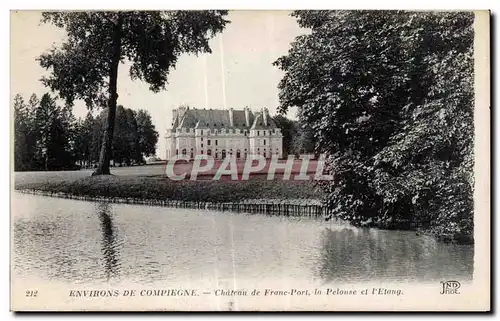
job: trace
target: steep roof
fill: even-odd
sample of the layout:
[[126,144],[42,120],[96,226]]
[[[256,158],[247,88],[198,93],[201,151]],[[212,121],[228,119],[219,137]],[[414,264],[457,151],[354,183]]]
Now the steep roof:
[[178,116],[173,120],[172,129],[175,130],[179,128],[230,128],[249,129],[254,123],[255,116],[253,112],[249,110],[249,120],[250,126],[246,126],[245,114],[245,110],[233,110],[233,127],[230,123],[230,119],[229,110],[211,109],[190,109],[185,110],[183,114]]

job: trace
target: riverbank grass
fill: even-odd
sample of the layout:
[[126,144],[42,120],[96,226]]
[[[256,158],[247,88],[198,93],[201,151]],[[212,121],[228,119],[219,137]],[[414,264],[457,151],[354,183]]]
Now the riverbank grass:
[[188,180],[176,181],[170,180],[164,176],[121,176],[107,175],[105,176],[92,176],[83,178],[52,181],[20,182],[15,184],[15,189],[22,190],[35,190],[45,192],[70,194],[80,196],[119,198],[130,198],[164,200],[194,201],[205,202],[239,202],[251,199],[309,200],[314,201],[320,200],[323,196],[321,191],[317,189],[312,181],[257,180],[239,181],[220,180],[216,181],[209,180],[193,181]]

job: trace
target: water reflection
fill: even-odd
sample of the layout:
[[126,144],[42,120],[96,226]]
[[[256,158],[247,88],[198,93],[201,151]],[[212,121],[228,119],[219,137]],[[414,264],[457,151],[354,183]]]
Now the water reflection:
[[351,282],[372,280],[411,281],[418,279],[430,281],[459,277],[463,280],[471,280],[473,272],[473,252],[469,246],[464,246],[438,243],[432,238],[424,236],[416,236],[414,232],[408,231],[390,231],[364,228],[342,227],[325,228],[321,234],[321,253],[320,263],[316,273],[326,282]]
[[111,216],[111,205],[108,203],[100,203],[96,205],[96,209],[101,223],[102,235],[102,250],[104,265],[104,269],[107,279],[109,279],[118,275],[120,265],[119,262],[119,249],[120,245],[116,238],[114,234],[113,226],[113,222]]
[[263,279],[282,280],[296,279],[309,280],[315,279],[320,282],[353,282],[361,280],[425,281],[455,279],[462,281],[473,278],[473,247],[438,243],[432,239],[410,232],[355,228],[334,221],[327,229],[323,221],[313,219],[224,213],[209,211],[88,202],[20,194],[14,193],[12,201],[13,214],[13,272],[24,277],[31,276],[75,282],[126,280],[140,283],[161,282],[185,282],[189,284],[209,279],[215,285],[236,279],[259,280]]

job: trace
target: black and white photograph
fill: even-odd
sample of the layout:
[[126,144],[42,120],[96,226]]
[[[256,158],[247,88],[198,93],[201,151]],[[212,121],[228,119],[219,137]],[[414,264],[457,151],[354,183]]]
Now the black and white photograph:
[[490,15],[489,11],[325,10],[165,10],[135,11],[11,10],[10,15],[10,112],[11,116],[10,273],[11,311],[490,311],[490,256]]

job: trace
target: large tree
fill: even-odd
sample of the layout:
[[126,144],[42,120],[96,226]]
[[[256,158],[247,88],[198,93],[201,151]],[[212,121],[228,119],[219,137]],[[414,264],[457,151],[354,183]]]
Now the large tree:
[[63,44],[40,56],[39,61],[42,67],[50,70],[50,75],[42,79],[43,83],[55,91],[70,105],[77,99],[83,99],[90,110],[95,106],[105,107],[109,110],[100,153],[98,166],[94,174],[110,174],[109,165],[111,156],[117,101],[117,78],[119,64],[128,61],[130,68],[129,72],[132,79],[139,79],[149,84],[152,91],[157,92],[165,88],[170,69],[175,66],[179,56],[184,53],[196,53],[210,52],[209,39],[223,30],[228,21],[224,19],[228,11],[175,11],[81,12],[44,12],[42,21],[51,23],[66,30],[67,38]]
[[317,140],[317,151],[328,155],[327,170],[333,174],[335,180],[322,183],[329,196],[326,202],[338,216],[357,225],[370,224],[405,227],[418,226],[428,228],[450,239],[466,239],[472,235],[473,141],[473,28],[474,14],[469,12],[450,12],[442,13],[370,11],[301,11],[293,13],[300,26],[311,29],[310,33],[296,38],[288,55],[275,62],[286,73],[280,84],[281,112],[291,107],[298,107],[300,120],[310,125]]

